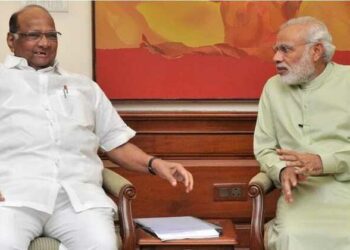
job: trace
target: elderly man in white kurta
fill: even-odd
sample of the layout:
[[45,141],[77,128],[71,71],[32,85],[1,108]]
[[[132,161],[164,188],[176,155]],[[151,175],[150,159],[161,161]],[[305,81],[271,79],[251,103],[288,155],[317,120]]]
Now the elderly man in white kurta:
[[102,171],[103,165],[97,153],[100,147],[112,161],[128,169],[158,175],[174,185],[179,181],[184,183],[187,192],[193,188],[193,177],[181,164],[169,162],[150,156],[127,141],[136,134],[122,120],[97,84],[83,76],[64,72],[55,60],[59,33],[50,14],[41,6],[28,6],[11,16],[7,42],[13,54],[7,57],[4,63],[0,65],[0,250],[26,250],[33,239],[38,236],[45,235],[58,239],[70,250],[117,250],[113,219],[115,206],[102,189]]
[[263,172],[267,173],[277,186],[282,186],[282,194],[278,202],[276,217],[266,233],[267,237],[268,249],[291,250],[350,250],[350,67],[330,62],[334,51],[331,37],[326,27],[322,22],[310,17],[300,17],[289,21],[281,27],[277,36],[274,59],[278,74],[270,79],[265,86],[259,105],[258,117],[254,139],[254,152]]

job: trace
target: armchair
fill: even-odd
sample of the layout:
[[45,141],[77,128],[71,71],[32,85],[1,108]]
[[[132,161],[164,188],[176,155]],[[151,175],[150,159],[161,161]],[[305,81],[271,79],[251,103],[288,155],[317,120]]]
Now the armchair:
[[248,190],[248,194],[252,199],[252,215],[251,219],[250,242],[250,250],[264,250],[265,248],[264,233],[269,225],[269,223],[265,223],[265,214],[264,199],[266,195],[272,191],[275,187],[272,181],[266,174],[261,172],[256,175],[250,180]]
[[[118,207],[118,221],[116,221],[116,230],[117,236],[121,250],[136,250],[136,238],[135,229],[132,216],[131,205],[131,200],[135,198],[136,194],[135,187],[127,180],[121,176],[111,170],[105,168],[103,171],[103,187],[107,194],[117,203]],[[59,250],[59,243],[57,240],[47,237],[39,237],[32,241],[28,250]]]

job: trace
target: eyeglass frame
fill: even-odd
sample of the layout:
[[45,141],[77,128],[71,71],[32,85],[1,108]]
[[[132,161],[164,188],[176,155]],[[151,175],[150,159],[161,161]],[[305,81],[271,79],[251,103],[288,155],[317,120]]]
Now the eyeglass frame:
[[284,43],[277,45],[273,46],[273,48],[272,49],[275,54],[278,52],[280,52],[284,55],[287,55],[295,50],[295,47],[301,46],[309,44],[314,44],[318,42],[313,42],[309,41],[311,42],[306,42],[299,44],[294,45],[282,44]]
[[[29,41],[37,41],[41,40],[45,35],[45,37],[48,41],[52,41],[55,42],[59,39],[57,38],[62,35],[62,33],[58,31],[41,32],[37,31],[32,31],[28,32],[18,32],[12,33],[10,34],[17,35],[17,38],[22,37],[26,40]],[[30,35],[32,35],[34,36],[35,34],[39,36],[35,37],[30,37]]]

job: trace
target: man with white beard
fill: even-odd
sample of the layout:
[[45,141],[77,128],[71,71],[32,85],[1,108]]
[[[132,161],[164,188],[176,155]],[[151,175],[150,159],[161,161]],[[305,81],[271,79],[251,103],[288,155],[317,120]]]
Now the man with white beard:
[[335,48],[327,28],[321,21],[311,17],[300,17],[290,20],[281,26],[274,48],[275,54],[273,58],[278,74],[270,79],[265,86],[259,104],[258,116],[254,138],[254,151],[256,158],[260,163],[261,171],[267,173],[277,187],[281,187],[282,193],[277,205],[276,217],[266,232],[267,249],[292,250],[304,249],[309,250],[350,249],[350,96],[350,67],[341,65],[331,62]]

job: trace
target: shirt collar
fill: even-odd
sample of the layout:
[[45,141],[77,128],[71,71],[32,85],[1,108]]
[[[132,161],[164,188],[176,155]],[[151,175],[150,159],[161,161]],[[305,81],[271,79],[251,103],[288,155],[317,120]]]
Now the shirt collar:
[[[30,70],[35,71],[35,69],[33,67],[29,66],[27,61],[25,58],[19,57],[12,55],[8,55],[5,60],[4,65],[6,68],[11,69]],[[45,73],[62,74],[62,70],[60,69],[59,64],[57,60],[55,60],[54,65],[49,67],[37,70],[38,72]]]

